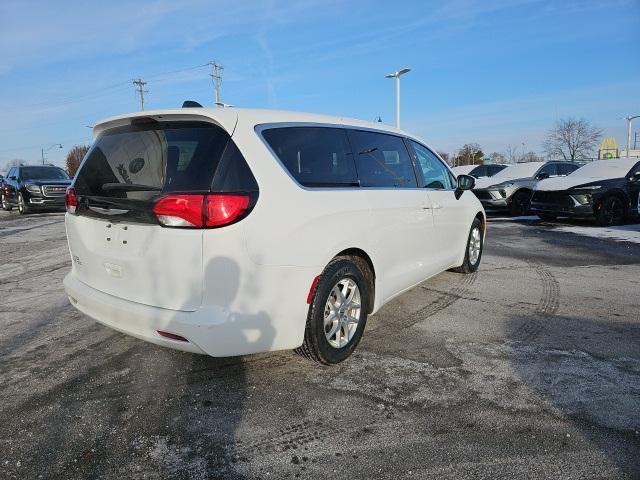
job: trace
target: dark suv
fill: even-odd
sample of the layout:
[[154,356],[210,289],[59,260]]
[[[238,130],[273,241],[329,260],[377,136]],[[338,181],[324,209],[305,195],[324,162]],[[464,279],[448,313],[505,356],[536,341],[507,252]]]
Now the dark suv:
[[15,206],[22,215],[34,210],[65,210],[64,200],[66,189],[71,184],[71,180],[63,169],[53,166],[19,166],[10,168],[0,190],[1,209],[9,211]]

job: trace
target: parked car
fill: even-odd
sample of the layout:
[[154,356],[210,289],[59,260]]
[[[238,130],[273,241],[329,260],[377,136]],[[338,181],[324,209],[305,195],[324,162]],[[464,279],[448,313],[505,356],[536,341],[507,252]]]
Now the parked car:
[[481,204],[469,190],[476,180],[466,175],[456,177],[428,144],[391,127],[361,121],[301,113],[223,108],[187,108],[138,113],[107,119],[94,128],[95,141],[67,193],[66,226],[73,267],[63,282],[71,303],[83,313],[112,328],[159,345],[214,356],[228,356],[294,348],[302,355],[327,365],[347,359],[360,340],[368,317],[397,295],[441,271],[454,268],[463,273],[475,272],[481,261],[486,220]]
[[554,220],[558,217],[563,216],[582,218],[595,218],[598,225],[607,226],[621,223],[627,218],[640,216],[640,162],[638,158],[622,159],[597,161],[587,164],[564,178],[549,179],[539,182],[533,194],[531,205],[532,212],[545,220]]
[[469,175],[471,171],[475,169],[478,165],[459,165],[461,166],[456,166],[451,168],[452,172],[457,176],[461,174]]
[[473,191],[482,203],[485,209],[507,210],[512,215],[516,216],[525,214],[529,211],[531,195],[537,182],[543,179],[567,175],[583,165],[575,162],[552,161],[550,162],[531,162],[515,164],[497,173],[494,177],[482,179],[477,182]]
[[35,210],[65,210],[64,200],[66,189],[72,181],[63,169],[53,166],[16,166],[9,169],[0,194],[0,198],[2,209],[9,211],[17,207],[20,214],[25,214]]
[[508,167],[508,165],[500,164],[484,164],[482,165],[469,165],[453,167],[452,170],[455,175],[463,174],[467,174],[476,178],[482,178],[491,177]]

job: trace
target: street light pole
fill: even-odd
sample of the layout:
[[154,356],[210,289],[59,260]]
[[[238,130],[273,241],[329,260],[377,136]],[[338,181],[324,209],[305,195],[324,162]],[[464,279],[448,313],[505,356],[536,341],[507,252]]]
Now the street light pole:
[[412,69],[407,68],[403,68],[395,72],[387,75],[386,74],[385,78],[395,78],[396,82],[396,128],[400,129],[400,76],[408,72]]
[[56,143],[47,148],[41,148],[41,154],[42,164],[45,165],[45,152],[47,152],[53,148],[57,146],[61,149],[63,148],[62,144]]
[[636,118],[640,118],[640,115],[634,115],[636,116],[631,116],[623,117],[627,120],[628,124],[628,130],[626,156],[626,158],[629,158],[629,153],[631,145],[631,121]]

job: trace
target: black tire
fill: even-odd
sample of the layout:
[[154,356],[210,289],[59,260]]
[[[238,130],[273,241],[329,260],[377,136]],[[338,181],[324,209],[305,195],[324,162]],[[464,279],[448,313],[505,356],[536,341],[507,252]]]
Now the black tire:
[[512,216],[519,216],[526,215],[529,211],[530,207],[531,193],[525,190],[518,190],[512,197],[509,207],[509,211]]
[[30,209],[28,205],[26,204],[22,195],[22,193],[18,193],[18,210],[20,215],[25,215],[29,213],[30,213]]
[[552,214],[538,213],[537,214],[537,215],[541,220],[546,221],[553,221],[557,220],[557,216]]
[[[366,323],[370,302],[371,288],[369,271],[365,261],[351,257],[337,257],[326,266],[319,279],[309,310],[306,325],[303,345],[295,350],[301,356],[325,365],[336,364],[343,361],[351,355],[361,339]],[[359,318],[351,337],[343,347],[332,346],[327,336],[339,320],[334,320],[329,326],[329,333],[325,329],[325,315],[329,300],[334,295],[333,288],[345,279],[351,280],[357,285],[360,296],[360,303]],[[341,336],[346,330],[339,326],[337,330]]]
[[623,222],[626,216],[626,208],[625,201],[617,196],[613,195],[605,198],[598,204],[596,211],[596,223],[600,226],[604,227],[608,226],[617,225]]
[[0,203],[2,210],[9,211],[11,211],[13,207],[9,204],[6,198],[4,193],[3,192],[0,196]]
[[[478,268],[481,262],[484,244],[484,233],[481,221],[477,218],[475,218],[472,224],[469,232],[468,241],[465,248],[465,257],[462,265],[452,269],[455,272],[467,274],[474,273]],[[472,262],[470,258],[470,246],[473,240],[474,230],[479,233],[480,249],[479,254],[475,262]]]

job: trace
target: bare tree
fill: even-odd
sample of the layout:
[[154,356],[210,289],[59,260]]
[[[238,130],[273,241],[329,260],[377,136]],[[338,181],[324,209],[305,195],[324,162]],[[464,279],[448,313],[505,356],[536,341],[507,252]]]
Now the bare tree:
[[518,148],[517,146],[515,147],[509,144],[507,147],[506,156],[508,163],[516,163],[520,160],[520,156],[518,153]]
[[9,169],[15,166],[20,166],[28,164],[25,160],[21,159],[13,159],[6,162],[5,162],[3,171],[7,173]]
[[524,153],[520,159],[520,162],[537,162],[544,161],[544,158],[538,155],[535,152],[531,151],[530,152]]
[[506,159],[505,155],[499,152],[494,152],[489,155],[493,163],[498,164],[502,164],[506,163],[507,159]]
[[449,155],[448,153],[441,151],[437,151],[438,154],[448,165],[450,160]]
[[456,165],[479,165],[483,163],[484,154],[479,144],[475,143],[467,143],[460,149],[456,158]]
[[68,173],[71,177],[74,177],[79,167],[82,160],[86,154],[90,147],[86,145],[80,145],[82,146],[75,145],[68,153],[66,159],[66,169]]
[[565,160],[574,160],[586,158],[592,155],[594,150],[597,145],[599,140],[603,133],[601,129],[596,127],[585,119],[568,118],[560,119],[553,128],[549,131],[546,139],[543,145],[545,153],[551,158],[558,158],[562,157]]

